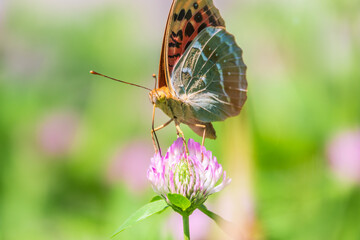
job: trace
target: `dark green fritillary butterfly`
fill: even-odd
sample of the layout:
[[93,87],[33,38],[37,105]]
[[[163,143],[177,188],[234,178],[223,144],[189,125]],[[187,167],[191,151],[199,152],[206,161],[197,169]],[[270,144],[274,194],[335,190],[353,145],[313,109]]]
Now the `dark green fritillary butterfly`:
[[[225,22],[211,0],[173,0],[166,26],[160,60],[158,86],[152,90],[145,87],[108,77],[114,80],[150,90],[149,96],[153,106],[152,137],[155,149],[157,150],[154,133],[174,121],[178,133],[184,137],[179,125],[182,123],[188,125],[194,132],[203,137],[203,143],[205,138],[216,139],[216,133],[211,122],[224,120],[229,117],[238,115],[247,98],[246,66],[242,59],[242,51],[237,45],[233,36],[225,30]],[[159,108],[170,117],[170,121],[154,129],[154,121],[155,107]],[[91,73],[107,77],[92,70]]]
[[174,0],[170,10],[165,31],[160,61],[158,88],[151,91],[149,95],[152,103],[170,117],[170,121],[153,130],[158,130],[169,124],[171,121],[175,121],[178,133],[182,133],[179,127],[180,122],[186,124],[196,133],[204,138],[216,139],[216,134],[211,122],[216,121],[222,121],[229,117],[238,115],[247,98],[246,66],[242,59],[242,51],[237,45],[233,36],[225,30],[225,24],[218,10],[211,0]]

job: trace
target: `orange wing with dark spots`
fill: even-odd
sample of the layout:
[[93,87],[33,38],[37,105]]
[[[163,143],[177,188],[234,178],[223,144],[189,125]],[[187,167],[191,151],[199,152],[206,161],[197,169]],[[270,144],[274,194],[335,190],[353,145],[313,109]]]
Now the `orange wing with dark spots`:
[[225,27],[225,23],[218,10],[214,5],[212,0],[174,0],[172,4],[168,18],[164,36],[161,54],[159,72],[159,83],[158,87],[167,86],[174,66],[180,57],[185,51],[195,37],[205,28],[209,26],[221,26]]

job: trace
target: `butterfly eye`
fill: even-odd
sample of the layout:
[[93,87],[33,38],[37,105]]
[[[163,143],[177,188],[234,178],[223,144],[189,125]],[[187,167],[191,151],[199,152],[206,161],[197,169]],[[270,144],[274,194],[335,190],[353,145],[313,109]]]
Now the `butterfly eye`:
[[164,92],[159,92],[159,100],[160,102],[164,102],[166,98],[166,97]]
[[164,102],[166,98],[166,96],[164,92],[160,91],[158,93],[158,99],[156,99],[160,102]]

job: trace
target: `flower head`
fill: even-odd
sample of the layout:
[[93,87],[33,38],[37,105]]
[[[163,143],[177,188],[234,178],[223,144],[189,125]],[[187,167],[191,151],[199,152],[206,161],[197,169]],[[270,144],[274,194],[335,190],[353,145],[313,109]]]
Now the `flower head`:
[[109,163],[106,176],[109,184],[114,184],[122,181],[127,183],[128,188],[135,194],[141,194],[142,190],[148,186],[147,178],[145,174],[147,170],[148,166],[148,159],[152,156],[153,152],[153,148],[151,144],[148,144],[139,139],[137,139],[128,143],[122,147],[117,147],[114,153],[111,157]]
[[[164,157],[157,153],[154,156],[151,160],[151,164],[148,170],[147,176],[151,183],[155,192],[164,198],[170,204],[167,198],[167,194],[179,194],[184,196],[189,199],[195,209],[206,200],[209,195],[221,190],[230,183],[231,179],[226,178],[226,173],[217,161],[216,157],[213,157],[211,151],[207,151],[205,147],[191,139],[188,142],[188,155],[184,148],[183,138],[178,138],[170,147]],[[222,178],[222,180],[217,186],[216,184]]]
[[75,141],[76,134],[78,130],[79,126],[79,118],[77,114],[73,112],[65,110],[66,111],[58,111],[54,113],[47,115],[44,119],[40,124],[37,132],[38,142],[40,149],[46,154],[50,156],[59,157],[68,154],[71,150]]
[[336,175],[342,179],[347,180],[354,183],[360,183],[360,129],[351,130],[343,131],[339,133],[332,138],[327,145],[327,153],[330,166],[333,171]]

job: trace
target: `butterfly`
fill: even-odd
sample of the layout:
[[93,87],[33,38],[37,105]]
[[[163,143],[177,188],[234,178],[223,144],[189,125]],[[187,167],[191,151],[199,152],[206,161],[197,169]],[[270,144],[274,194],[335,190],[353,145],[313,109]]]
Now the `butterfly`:
[[[233,36],[226,31],[225,23],[218,10],[214,5],[212,0],[173,0],[168,17],[162,45],[158,78],[158,86],[149,93],[150,100],[154,106],[153,113],[152,138],[155,147],[154,133],[174,121],[178,133],[184,137],[179,125],[184,124],[188,125],[194,132],[203,137],[203,143],[205,138],[216,139],[216,132],[211,122],[224,120],[229,117],[235,116],[239,114],[247,98],[246,66],[242,58],[242,51],[237,45]],[[159,108],[170,118],[168,122],[154,129],[154,121],[155,107]]]
[[[234,37],[225,30],[225,23],[218,10],[214,5],[212,0],[173,0],[168,17],[163,40],[161,53],[157,87],[151,89],[135,84],[115,79],[93,71],[89,73],[106,77],[116,81],[128,84],[149,90],[149,98],[153,105],[152,126],[151,133],[155,151],[161,151],[155,132],[163,128],[174,121],[177,132],[185,140],[180,124],[186,124],[197,134],[202,137],[202,146],[205,138],[216,139],[216,133],[212,122],[221,121],[239,114],[247,98],[246,66],[242,58],[242,51],[236,43]],[[167,122],[156,128],[154,126],[155,110],[157,106],[171,119]]]

